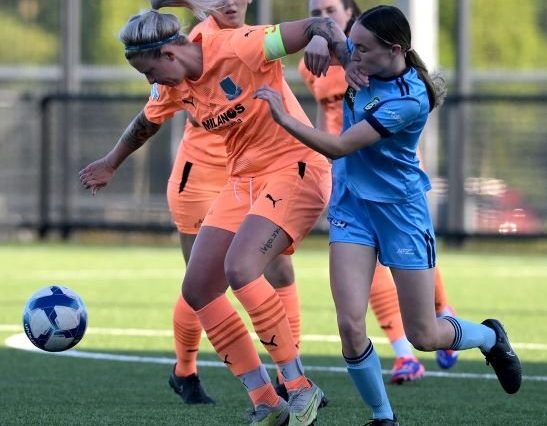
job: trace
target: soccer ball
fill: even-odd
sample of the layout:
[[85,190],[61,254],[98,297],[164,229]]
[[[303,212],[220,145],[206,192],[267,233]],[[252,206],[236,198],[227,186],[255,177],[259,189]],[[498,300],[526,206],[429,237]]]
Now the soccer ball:
[[76,345],[83,338],[87,324],[87,311],[81,298],[73,291],[68,288],[57,285],[50,285],[35,292],[29,299],[25,306],[23,314],[23,324],[26,335],[33,344],[40,349],[50,352],[58,352],[66,350]]

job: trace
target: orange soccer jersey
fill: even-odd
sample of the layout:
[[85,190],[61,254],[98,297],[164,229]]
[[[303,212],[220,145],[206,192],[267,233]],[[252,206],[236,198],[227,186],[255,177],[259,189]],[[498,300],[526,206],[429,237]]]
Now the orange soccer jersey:
[[[224,139],[219,136],[206,131],[201,127],[193,126],[190,120],[186,120],[182,145],[178,148],[183,150],[187,160],[195,164],[202,164],[210,166],[226,167],[226,149]],[[208,34],[220,31],[220,27],[212,16],[209,17],[195,26],[189,34],[189,39],[193,41],[201,34]],[[189,98],[184,100],[191,105],[193,99]],[[170,100],[164,99],[168,102]]]
[[316,101],[323,109],[325,116],[326,132],[333,134],[338,134],[342,131],[343,121],[342,106],[343,98],[348,86],[345,79],[343,66],[335,65],[330,66],[325,76],[319,78],[313,75],[306,67],[302,59],[299,64],[299,72],[304,82]]
[[[210,206],[227,180],[226,164],[227,160],[224,139],[220,136],[208,132],[200,126],[194,126],[190,120],[186,120],[183,138],[178,148],[167,186],[167,200],[172,218],[180,233],[194,235],[198,232]],[[193,40],[201,33],[211,33],[221,30],[213,16],[208,18],[196,25],[190,34],[188,39]],[[166,102],[170,99],[164,98]]]
[[201,42],[204,57],[203,72],[197,81],[186,80],[175,87],[157,85],[145,109],[146,116],[152,123],[162,123],[180,109],[186,109],[204,129],[213,134],[223,137],[225,141],[228,161],[227,166],[230,175],[244,177],[259,176],[275,172],[300,161],[312,162],[323,157],[306,147],[273,122],[267,103],[253,98],[255,91],[263,85],[268,85],[282,93],[287,110],[300,121],[311,124],[301,107],[283,79],[281,62],[277,60],[268,62],[264,52],[265,33],[273,27],[257,26],[197,35],[195,42]]

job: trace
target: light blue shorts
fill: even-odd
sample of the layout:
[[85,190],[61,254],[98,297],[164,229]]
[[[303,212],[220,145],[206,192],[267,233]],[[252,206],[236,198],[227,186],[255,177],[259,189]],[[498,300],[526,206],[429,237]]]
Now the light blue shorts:
[[370,246],[377,249],[379,262],[385,266],[403,269],[428,269],[434,267],[436,262],[435,239],[431,218],[425,193],[406,203],[382,203],[365,200],[356,197],[345,187],[342,193],[336,194],[337,202],[329,207],[330,237],[330,242],[350,243]]

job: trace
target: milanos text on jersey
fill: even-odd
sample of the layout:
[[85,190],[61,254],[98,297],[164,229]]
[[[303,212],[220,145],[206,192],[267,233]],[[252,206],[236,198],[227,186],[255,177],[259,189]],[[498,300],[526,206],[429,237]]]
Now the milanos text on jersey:
[[207,118],[201,122],[204,129],[211,131],[222,128],[231,127],[242,122],[242,118],[237,117],[244,112],[245,112],[245,108],[242,104],[238,104],[215,116]]

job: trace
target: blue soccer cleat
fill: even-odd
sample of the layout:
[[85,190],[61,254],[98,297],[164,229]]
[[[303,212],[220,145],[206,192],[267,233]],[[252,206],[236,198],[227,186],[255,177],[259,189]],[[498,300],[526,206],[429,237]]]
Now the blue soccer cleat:
[[424,377],[425,372],[425,368],[415,356],[406,356],[404,357],[399,357],[395,359],[394,365],[391,371],[391,383],[396,384],[402,384],[405,382],[415,381],[420,379]]
[[454,350],[447,349],[443,350],[436,350],[436,361],[439,367],[443,369],[449,369],[453,367],[457,363],[458,357],[458,351]]

